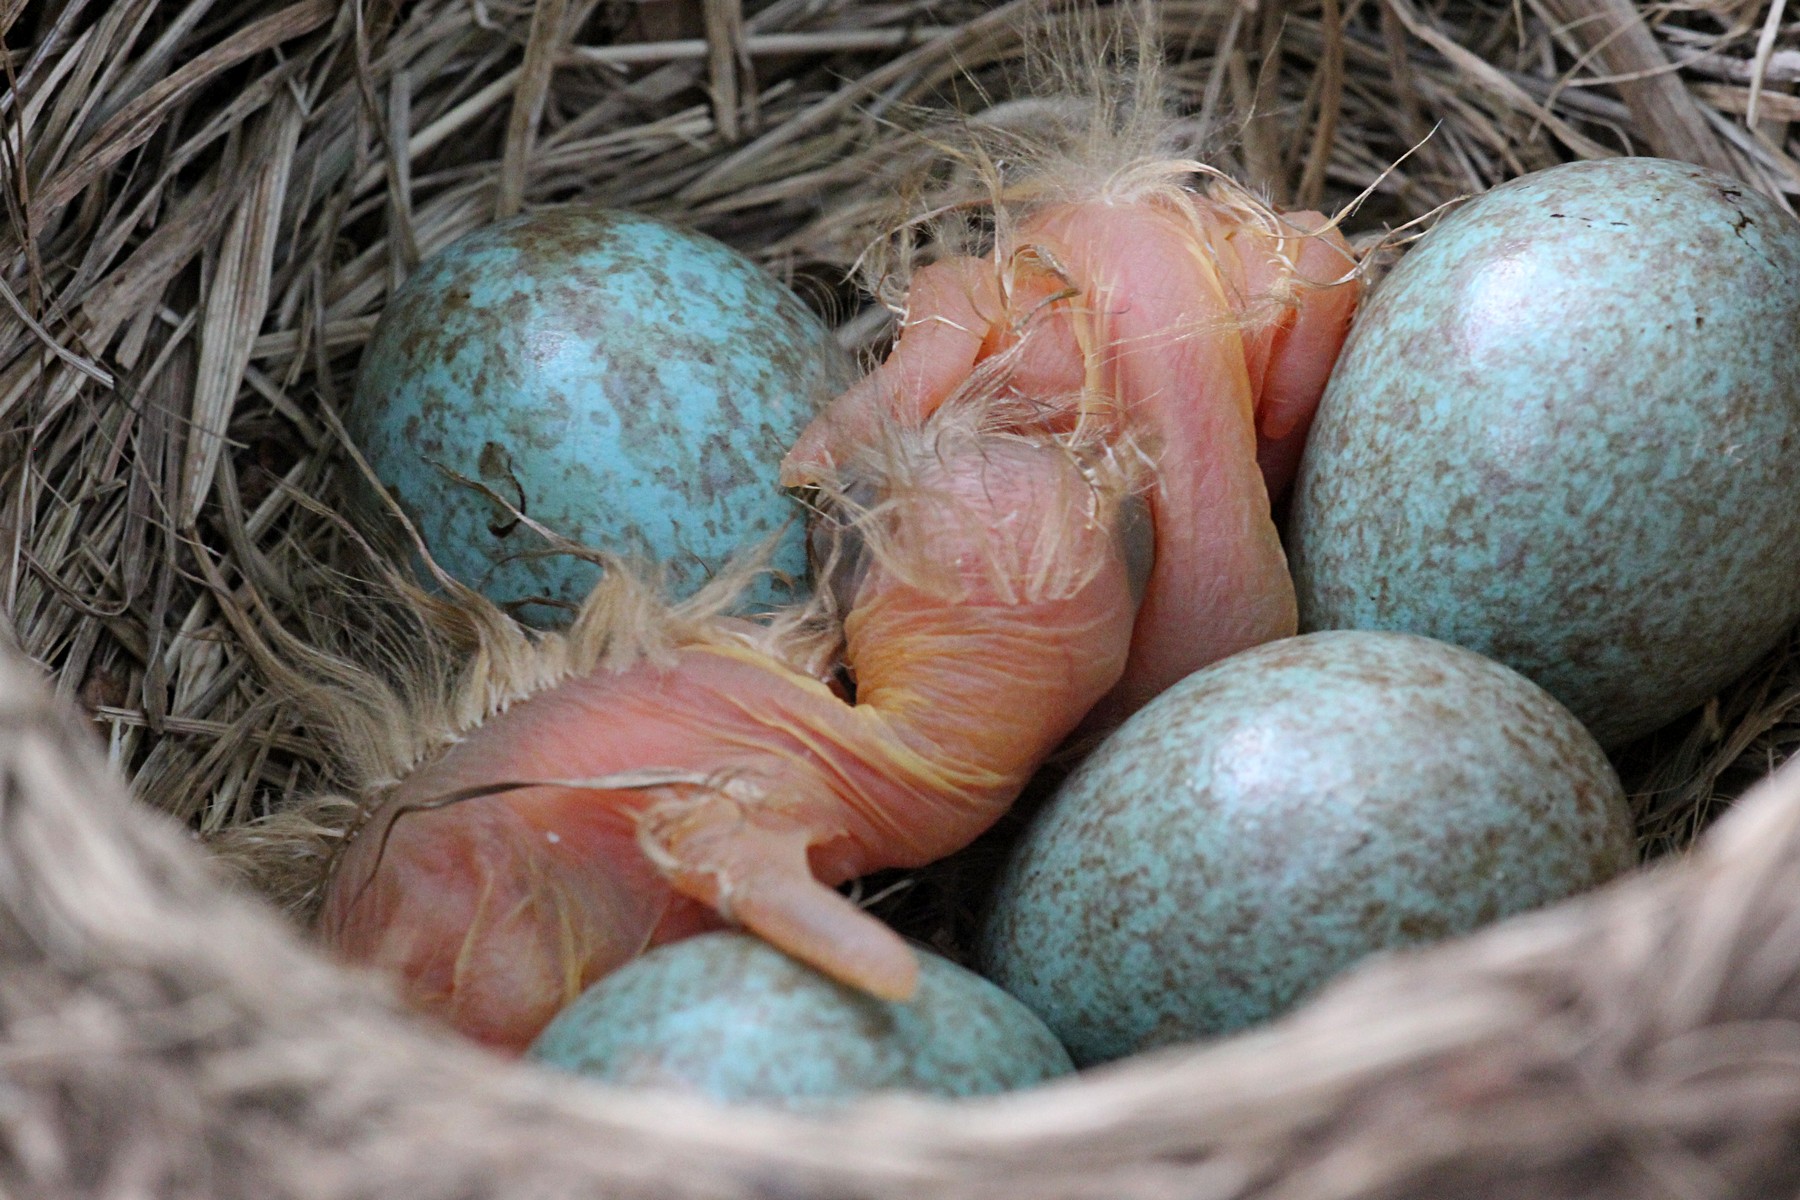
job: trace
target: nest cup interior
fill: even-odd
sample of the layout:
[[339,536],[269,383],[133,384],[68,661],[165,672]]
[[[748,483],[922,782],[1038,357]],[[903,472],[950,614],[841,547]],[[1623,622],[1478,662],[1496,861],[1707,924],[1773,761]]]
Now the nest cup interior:
[[[1175,0],[1121,13],[1085,5],[944,3],[504,2],[178,4],[54,2],[0,7],[7,59],[0,281],[12,318],[0,325],[0,596],[9,637],[80,714],[135,797],[214,845],[228,842],[275,901],[304,910],[330,850],[257,843],[256,820],[346,788],[345,757],[272,677],[271,629],[335,653],[378,644],[390,663],[419,655],[420,612],[368,609],[370,555],[396,554],[338,511],[351,472],[339,430],[361,350],[389,296],[423,258],[500,216],[573,201],[632,207],[713,233],[784,277],[861,354],[883,348],[892,317],[856,272],[897,214],[978,194],[982,180],[933,149],[944,115],[1023,133],[1056,128],[1067,91],[1093,82],[1045,68],[1043,48],[1159,32],[1177,131],[1209,162],[1283,206],[1345,210],[1345,228],[1371,246],[1468,194],[1557,162],[1625,153],[1676,157],[1729,172],[1791,207],[1800,190],[1800,30],[1781,4],[1719,2],[1675,11],[1619,0],[1490,0],[1446,7],[1399,0],[1251,5]],[[1721,811],[1786,758],[1800,735],[1800,650],[1789,642],[1703,707],[1613,756],[1632,799],[1646,859],[1682,854]],[[971,858],[928,871],[878,909],[907,932],[956,950],[967,936],[966,880],[985,869],[980,844]],[[1349,1010],[1443,1005],[1417,1029],[1460,1037],[1445,969],[1377,975],[1300,1030],[1317,1039],[1364,1028]],[[1450,948],[1495,974],[1591,953],[1625,908],[1671,903],[1637,883],[1590,925],[1527,924],[1496,952]],[[1219,1052],[1180,1081],[1253,1104],[1256,1054],[1283,1054],[1278,1034]],[[603,1117],[643,1170],[682,1149],[553,1088],[544,1100],[566,1129]],[[1125,1112],[1185,1094],[1155,1065],[1073,1085]],[[1498,1168],[1447,1134],[1405,1179],[1476,1182]],[[380,1002],[320,968],[299,993],[380,1011]],[[1403,1088],[1406,1056],[1372,1047],[1358,1086]],[[114,813],[136,867],[162,862],[157,835]],[[470,1105],[521,1103],[535,1084],[469,1083]],[[1101,1166],[1138,1162],[1127,1117]],[[860,1195],[924,1180],[869,1167]],[[711,1145],[724,1176],[770,1167]],[[437,622],[439,649],[473,645],[478,632]],[[1305,1156],[1279,1140],[1262,1145],[1297,1172]],[[877,1162],[880,1133],[866,1129],[851,1150]],[[290,1008],[238,995],[277,1026]],[[1268,1183],[1290,1168],[1266,1162],[1244,1176]],[[799,1156],[779,1168],[826,1188]],[[494,1067],[473,1058],[453,1069],[476,1081]],[[569,1180],[612,1170],[569,1158]],[[1240,1136],[1227,1119],[1208,1155]],[[392,1055],[402,1074],[425,1052]],[[220,947],[243,930],[218,921]]]

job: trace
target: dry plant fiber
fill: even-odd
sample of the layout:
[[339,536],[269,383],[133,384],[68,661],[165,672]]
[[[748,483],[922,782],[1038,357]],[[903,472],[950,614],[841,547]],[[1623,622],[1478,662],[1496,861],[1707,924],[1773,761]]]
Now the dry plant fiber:
[[[1015,82],[1028,45],[1108,18],[1104,5],[959,0],[416,0],[0,0],[0,628],[20,652],[0,672],[0,1194],[28,1196],[1265,1196],[1767,1196],[1800,1184],[1800,1012],[1800,776],[1765,783],[1691,855],[1593,898],[1440,950],[1375,966],[1280,1028],[1215,1047],[1126,1064],[1041,1093],[953,1109],[887,1100],[823,1125],[603,1091],[501,1065],[411,1024],[371,984],[328,967],[253,898],[229,891],[149,808],[207,840],[339,783],[333,752],[265,676],[243,634],[278,627],[333,645],[358,633],[336,617],[360,551],[333,509],[346,470],[336,432],[359,352],[388,296],[420,259],[501,214],[571,200],[633,206],[718,234],[786,277],[860,349],[880,346],[890,315],[845,278],[893,206],[896,177],[933,169],[910,130],[926,106],[1001,125],[1045,118],[1044,100]],[[1215,163],[1281,204],[1338,206],[1369,190],[1350,227],[1370,239],[1496,182],[1567,159],[1651,152],[1722,167],[1793,208],[1800,175],[1800,11],[1782,0],[1166,0],[1156,4],[1174,96]],[[1703,709],[1621,756],[1647,856],[1673,855],[1800,744],[1800,649],[1790,643]]]

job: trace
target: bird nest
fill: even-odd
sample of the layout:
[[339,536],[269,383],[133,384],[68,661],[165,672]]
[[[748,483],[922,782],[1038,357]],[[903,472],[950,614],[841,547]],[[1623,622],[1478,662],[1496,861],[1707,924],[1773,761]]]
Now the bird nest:
[[[824,1123],[616,1093],[501,1064],[406,1019],[366,982],[327,965],[262,904],[221,882],[170,824],[207,843],[342,782],[337,759],[251,647],[258,628],[318,629],[316,581],[364,553],[332,505],[347,468],[337,430],[360,350],[392,290],[422,258],[500,215],[575,200],[647,210],[720,236],[786,278],[859,351],[881,347],[891,318],[851,277],[921,157],[934,114],[1019,123],[1054,101],[1019,63],[1110,19],[1106,9],[1036,0],[769,0],[536,0],[0,1],[0,172],[8,221],[0,230],[0,622],[49,684],[10,660],[0,671],[0,1046],[0,1190],[20,1195],[1345,1196],[1771,1195],[1800,1179],[1800,1084],[1790,1064],[1800,1032],[1800,775],[1761,783],[1800,740],[1800,646],[1788,644],[1692,715],[1617,755],[1653,868],[1597,896],[1434,950],[1374,965],[1267,1032],[1114,1066],[1032,1094],[954,1107],[884,1099]],[[1494,183],[1569,159],[1648,152],[1724,169],[1791,206],[1800,186],[1800,28],[1783,0],[1296,0],[1164,0],[1149,7],[1166,48],[1168,84],[1212,163],[1280,204],[1347,210],[1346,229],[1370,242]],[[1690,854],[1715,814],[1755,792]],[[941,906],[913,904],[898,916],[936,922]]]

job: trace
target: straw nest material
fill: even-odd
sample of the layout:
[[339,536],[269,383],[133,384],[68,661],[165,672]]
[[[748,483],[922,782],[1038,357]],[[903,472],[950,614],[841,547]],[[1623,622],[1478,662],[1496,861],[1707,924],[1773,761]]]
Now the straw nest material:
[[[254,899],[228,890],[146,805],[207,841],[336,784],[337,760],[250,648],[249,633],[279,627],[330,640],[316,584],[361,554],[333,507],[345,470],[336,417],[384,299],[419,259],[500,214],[574,199],[632,206],[687,222],[736,244],[793,282],[860,349],[880,346],[889,315],[847,279],[921,151],[910,131],[943,106],[992,122],[1029,122],[1042,99],[1016,89],[1021,56],[1106,15],[1075,4],[967,2],[600,0],[237,0],[0,0],[0,174],[8,219],[0,229],[0,622],[59,694],[53,705],[13,658],[0,665],[0,1189],[8,1194],[159,1195],[1162,1196],[1769,1195],[1800,1183],[1800,1076],[1792,1067],[1800,1002],[1800,775],[1766,784],[1692,856],[1580,903],[1366,972],[1272,1032],[1109,1069],[1045,1092],[957,1109],[882,1101],[825,1127],[614,1094],[503,1066],[402,1019],[368,984],[324,965]],[[1508,177],[1572,158],[1651,152],[1726,169],[1791,206],[1800,188],[1800,19],[1783,0],[1295,0],[1168,0],[1155,5],[1174,91],[1215,164],[1282,204],[1338,207],[1367,192],[1347,227],[1371,238]],[[1800,646],[1786,646],[1698,712],[1620,756],[1649,857],[1675,854],[1800,741]],[[96,751],[92,729],[143,804],[124,802]]]

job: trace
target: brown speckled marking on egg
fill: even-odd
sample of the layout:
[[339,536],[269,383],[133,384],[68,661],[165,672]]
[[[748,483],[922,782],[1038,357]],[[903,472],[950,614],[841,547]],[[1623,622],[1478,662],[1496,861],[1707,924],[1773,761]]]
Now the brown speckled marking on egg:
[[666,562],[678,591],[697,587],[733,553],[753,546],[792,521],[776,564],[798,579],[806,568],[795,506],[776,486],[777,462],[817,408],[848,380],[852,365],[820,322],[770,276],[717,242],[635,214],[588,209],[560,209],[514,218],[468,236],[422,265],[392,301],[368,349],[350,417],[352,433],[448,570],[504,601],[535,593],[574,602],[592,585],[594,568],[564,559],[520,558],[543,543],[501,508],[451,480],[434,464],[483,483],[528,516],[563,535],[646,561]]
[[1652,159],[1619,159],[1562,166],[1497,188],[1454,214],[1418,244],[1373,294],[1358,321],[1320,409],[1297,485],[1289,538],[1303,628],[1399,629],[1457,642],[1512,665],[1559,697],[1609,746],[1662,725],[1747,669],[1800,614],[1800,286],[1800,222],[1737,182],[1695,166]]
[[694,1091],[718,1100],[816,1109],[876,1090],[902,1089],[949,1097],[975,1096],[1029,1086],[1070,1072],[1070,1060],[1048,1029],[1022,1005],[988,982],[934,954],[921,952],[922,973],[917,997],[906,1005],[879,1001],[833,982],[751,936],[715,932],[658,949],[594,985],[547,1027],[530,1052],[535,1059],[614,1084]]
[[1368,953],[1431,941],[1589,889],[1628,868],[1634,860],[1631,822],[1620,785],[1600,748],[1561,706],[1518,674],[1464,650],[1408,635],[1335,631],[1267,644],[1192,675],[1132,718],[1069,779],[1020,840],[998,889],[980,951],[989,975],[1045,1018],[1080,1064],[1104,1061],[1159,1044],[1228,1032],[1279,1014]]

